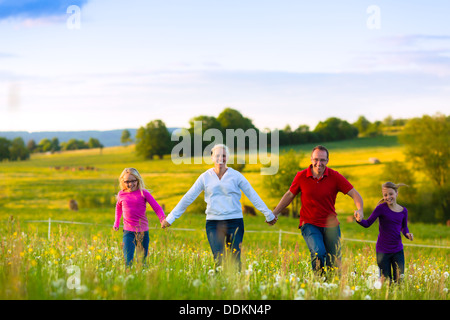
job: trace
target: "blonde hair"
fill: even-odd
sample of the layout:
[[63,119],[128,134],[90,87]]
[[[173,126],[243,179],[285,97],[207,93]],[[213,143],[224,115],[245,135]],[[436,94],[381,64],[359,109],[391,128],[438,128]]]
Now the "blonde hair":
[[121,190],[125,190],[126,188],[126,186],[123,181],[124,181],[123,178],[125,174],[129,174],[135,177],[137,181],[138,185],[138,188],[141,192],[142,197],[143,195],[143,190],[146,188],[144,183],[143,179],[137,169],[133,168],[125,168],[122,172],[119,178],[119,186]]
[[[396,192],[398,193],[398,190],[399,188],[404,186],[409,187],[409,186],[403,183],[396,184],[392,182],[384,182],[386,183],[382,184],[382,188],[388,188],[392,189]],[[377,206],[378,205],[385,202],[384,198],[383,198],[378,202]]]
[[216,144],[211,150],[211,155],[213,155],[215,150],[221,148],[225,149],[227,157],[228,159],[230,155],[229,148],[224,144]]

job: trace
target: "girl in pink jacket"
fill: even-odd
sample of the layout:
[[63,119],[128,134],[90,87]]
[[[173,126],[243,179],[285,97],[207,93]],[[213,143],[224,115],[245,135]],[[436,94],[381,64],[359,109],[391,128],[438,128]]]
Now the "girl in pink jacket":
[[119,231],[120,220],[123,215],[123,246],[124,256],[127,266],[131,266],[134,255],[136,246],[140,249],[144,251],[144,261],[148,254],[149,238],[149,229],[148,220],[146,214],[146,204],[149,203],[161,222],[165,219],[164,211],[152,196],[149,191],[145,189],[144,181],[138,171],[134,168],[125,168],[119,178],[119,182],[121,190],[118,194],[115,212],[115,222],[113,227],[115,231]]

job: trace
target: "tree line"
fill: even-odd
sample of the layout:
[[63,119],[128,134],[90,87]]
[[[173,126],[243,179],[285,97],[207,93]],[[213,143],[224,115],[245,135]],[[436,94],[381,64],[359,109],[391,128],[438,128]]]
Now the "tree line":
[[[325,142],[352,139],[358,137],[373,137],[383,134],[383,127],[402,126],[406,123],[407,119],[393,119],[390,115],[382,121],[371,122],[361,115],[356,122],[352,123],[335,117],[331,117],[318,123],[316,127],[311,131],[308,125],[301,124],[293,131],[289,125],[279,131],[279,145],[282,146],[303,144],[308,143]],[[162,158],[164,154],[169,154],[177,142],[171,141],[171,137],[163,120],[152,120],[145,126],[139,128],[136,134],[136,152],[144,158],[150,159],[156,156]],[[189,126],[188,130],[193,140],[194,136],[194,126],[195,122],[201,122],[202,126],[201,135],[208,129],[218,129],[226,137],[226,129],[241,129],[245,131],[252,129],[259,131],[250,119],[244,116],[237,110],[230,108],[225,108],[217,117],[204,115],[197,116],[189,120]],[[202,140],[202,151],[210,142]],[[129,138],[129,134],[124,129],[123,137]],[[129,140],[125,139],[121,142],[125,144]],[[193,149],[191,154],[194,154]]]
[[52,153],[60,151],[74,150],[83,149],[102,148],[104,147],[97,138],[90,138],[86,143],[84,140],[76,139],[71,139],[66,142],[60,143],[58,138],[54,137],[53,139],[44,138],[38,144],[31,138],[26,145],[24,141],[20,136],[11,140],[1,137],[0,138],[0,161],[6,160],[13,161],[30,159],[30,153],[50,152]]
[[[404,183],[409,187],[401,189],[401,204],[408,209],[408,219],[415,222],[440,223],[448,223],[450,218],[450,117],[438,113],[432,116],[425,115],[420,118],[414,118],[398,123],[403,127],[398,136],[398,140],[404,147],[405,160],[401,161],[397,159],[384,163],[380,176],[368,177],[373,183],[373,193],[379,196],[379,188],[382,182],[391,181],[397,183]],[[296,173],[305,168],[308,164],[300,163],[304,157],[291,149],[288,153],[281,155],[279,165],[284,169],[271,176],[265,176],[264,183],[274,196],[281,197],[289,187]],[[292,215],[298,214],[300,206],[299,197],[291,205]],[[386,126],[393,126],[392,118],[387,118]],[[418,178],[417,172],[422,173],[424,177]]]

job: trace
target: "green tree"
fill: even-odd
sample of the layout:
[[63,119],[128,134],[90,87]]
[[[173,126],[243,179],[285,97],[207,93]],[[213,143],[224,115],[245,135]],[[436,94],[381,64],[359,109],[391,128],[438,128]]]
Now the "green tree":
[[126,129],[122,131],[121,139],[120,142],[125,145],[131,144],[133,141],[133,139],[131,137],[130,131]]
[[[194,141],[195,137],[194,136],[196,133],[198,136],[198,132],[194,132],[195,130],[195,122],[201,122],[201,135],[200,140],[202,141],[201,150],[204,150],[206,146],[210,144],[210,143],[215,140],[209,141],[203,141],[203,134],[206,130],[211,129],[216,129],[222,132],[223,132],[223,129],[220,123],[216,118],[212,116],[200,115],[189,120],[190,127],[188,130],[190,133],[191,137],[191,141]],[[194,147],[194,143],[192,143],[191,150],[191,154],[194,155],[195,153]],[[225,141],[223,141],[219,143],[223,143]]]
[[357,128],[360,135],[363,136],[365,135],[371,124],[371,122],[361,115],[353,125],[353,126]]
[[37,144],[36,144],[35,140],[31,139],[27,142],[27,148],[30,152],[34,152],[37,148]]
[[314,130],[315,133],[317,133],[321,141],[335,141],[355,138],[358,134],[358,129],[346,121],[335,117],[327,118],[323,123],[321,120]]
[[252,122],[249,118],[244,117],[240,112],[234,109],[230,108],[225,108],[219,115],[217,118],[218,121],[224,130],[227,129],[242,129],[245,131],[251,128],[256,129]]
[[426,189],[426,193],[431,193],[431,197],[427,210],[429,212],[434,212],[434,218],[441,222],[450,219],[450,181],[449,177],[450,149],[450,117],[438,113],[433,116],[425,115],[421,118],[409,119],[399,137],[400,142],[405,146],[405,152],[407,159],[411,161],[415,167],[425,173],[434,187]]
[[18,138],[13,139],[10,146],[10,160],[14,161],[19,160],[24,160],[29,159],[30,155],[29,151],[26,147],[24,141],[21,137],[16,137]]
[[1,161],[5,159],[9,159],[10,157],[10,149],[11,141],[5,138],[1,137],[0,138],[0,161]]
[[91,137],[88,142],[87,144],[88,148],[92,149],[97,148],[103,148],[103,146],[98,139],[94,138]]
[[56,137],[55,137],[51,140],[51,144],[50,151],[54,152],[59,151],[61,150],[60,143],[59,144],[59,139]]
[[51,151],[52,147],[52,142],[47,138],[43,138],[39,143],[37,148],[39,151],[40,152],[47,152]]
[[[300,170],[300,163],[305,154],[301,153],[297,153],[291,149],[290,151],[284,154],[280,155],[279,160],[279,170],[277,174],[273,175],[268,175],[264,176],[264,183],[266,188],[270,191],[271,195],[280,199],[287,191],[291,185],[296,175]],[[301,201],[300,200],[300,195],[294,198],[291,204],[291,213],[293,217],[298,216]]]
[[62,148],[65,150],[70,150],[87,149],[88,147],[88,146],[85,142],[85,141],[73,138],[64,143],[62,143]]
[[144,127],[139,128],[136,134],[136,144],[135,149],[138,155],[143,157],[147,159],[152,159],[156,154],[161,160],[164,154],[170,153],[172,144],[170,135],[163,121],[159,120],[155,120],[150,122]]
[[426,173],[436,186],[441,187],[445,185],[448,181],[449,176],[450,150],[450,118],[441,114],[437,114],[433,116],[425,115],[421,118],[414,118],[409,120],[405,126],[399,137],[399,141],[406,147],[405,151],[407,158],[411,160],[416,167]]

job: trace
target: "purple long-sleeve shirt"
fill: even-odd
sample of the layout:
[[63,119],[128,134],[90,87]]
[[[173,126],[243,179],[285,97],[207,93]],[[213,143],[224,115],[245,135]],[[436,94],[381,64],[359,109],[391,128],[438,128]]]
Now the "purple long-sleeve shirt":
[[406,207],[400,212],[392,211],[386,203],[378,205],[367,220],[362,220],[357,223],[366,228],[371,226],[378,217],[379,221],[379,233],[375,251],[383,253],[395,253],[401,251],[403,248],[401,237],[401,232],[406,238],[406,235],[409,231],[407,224],[408,213]]

